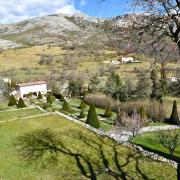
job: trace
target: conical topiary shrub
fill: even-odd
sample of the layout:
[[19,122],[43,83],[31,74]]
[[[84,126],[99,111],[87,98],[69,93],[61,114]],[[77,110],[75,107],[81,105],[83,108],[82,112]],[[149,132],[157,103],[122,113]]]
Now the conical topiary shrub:
[[79,115],[78,118],[82,119],[86,117],[83,110],[82,110]]
[[180,125],[179,117],[178,114],[177,110],[177,106],[176,99],[173,103],[173,107],[171,115],[169,121],[169,123],[173,124],[177,124]]
[[94,105],[91,105],[89,109],[87,118],[86,123],[95,128],[100,128],[100,123],[98,117],[96,113],[96,110]]
[[64,101],[62,108],[63,111],[68,111],[66,112],[70,111],[70,108],[68,103],[66,102],[68,101]]
[[53,104],[54,100],[55,102],[55,97],[53,95],[49,94],[48,93],[47,99],[47,103]]
[[9,101],[8,106],[13,106],[17,104],[17,101],[13,95],[12,94],[9,98]]
[[23,99],[21,98],[20,98],[17,105],[17,108],[25,108],[26,106]]
[[87,106],[85,102],[83,101],[81,101],[81,103],[79,107],[81,109],[85,109]]
[[103,117],[108,118],[112,117],[112,112],[110,107],[107,107],[103,116]]
[[43,98],[41,92],[39,91],[37,98],[38,99],[42,99]]
[[139,110],[139,114],[142,120],[143,119],[147,119],[147,116],[145,111],[142,105]]

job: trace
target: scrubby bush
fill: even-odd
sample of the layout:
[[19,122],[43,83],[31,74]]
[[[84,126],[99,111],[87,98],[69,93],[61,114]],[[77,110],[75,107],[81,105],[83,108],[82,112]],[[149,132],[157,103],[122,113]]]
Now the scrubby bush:
[[25,108],[26,106],[23,99],[21,98],[20,98],[17,104],[17,108]]
[[13,95],[12,94],[9,98],[9,101],[8,106],[12,106],[16,105],[17,101]]
[[163,106],[159,101],[153,100],[147,100],[141,101],[143,100],[139,100],[137,101],[131,101],[123,103],[122,103],[118,106],[121,112],[127,113],[130,117],[132,113],[133,115],[134,110],[139,112],[141,107],[145,108],[144,109],[145,115],[146,113],[147,119],[148,119],[155,122],[164,121],[165,116],[166,112]]
[[42,99],[43,98],[41,92],[39,91],[37,98],[38,99]]
[[47,96],[47,103],[53,104],[54,100],[55,102],[55,97],[53,95],[49,94]]
[[82,119],[86,117],[83,110],[82,110],[79,115],[78,118]]
[[84,99],[84,100],[86,104],[94,104],[96,107],[101,108],[106,108],[107,106],[107,105],[112,107],[112,109],[115,109],[116,105],[117,104],[115,100],[109,96],[102,94],[91,94],[87,95]]
[[51,107],[52,105],[49,103],[43,103],[42,108],[46,110],[47,109]]
[[96,112],[95,106],[92,104],[92,106],[91,104],[88,112],[87,121],[86,119],[86,124],[88,124],[93,127],[96,128],[100,128],[100,123],[97,115]]
[[81,103],[79,107],[81,109],[85,109],[87,106],[85,102],[83,101],[81,101]]
[[177,106],[176,99],[173,103],[173,107],[171,115],[169,121],[169,123],[173,124],[177,124],[180,125],[179,117],[178,114],[177,110]]
[[107,107],[103,116],[103,117],[108,118],[112,117],[112,112],[110,107]]

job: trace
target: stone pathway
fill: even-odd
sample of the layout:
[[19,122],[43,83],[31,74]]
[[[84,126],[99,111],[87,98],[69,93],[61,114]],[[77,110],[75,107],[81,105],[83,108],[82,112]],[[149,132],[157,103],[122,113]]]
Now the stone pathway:
[[[132,135],[133,134],[129,131],[125,131],[121,130],[122,131],[111,131],[107,133],[106,134],[118,142],[127,142]],[[180,129],[180,126],[172,125],[167,125],[165,126],[155,126],[143,127],[143,128],[139,130],[138,134],[142,134],[146,132],[162,131],[167,130]]]

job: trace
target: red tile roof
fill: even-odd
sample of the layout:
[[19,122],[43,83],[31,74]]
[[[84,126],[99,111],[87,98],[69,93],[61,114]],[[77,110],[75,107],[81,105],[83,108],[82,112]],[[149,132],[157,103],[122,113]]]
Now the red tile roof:
[[17,86],[22,87],[29,86],[33,86],[37,85],[48,84],[44,81],[38,81],[34,82],[30,82],[17,84]]

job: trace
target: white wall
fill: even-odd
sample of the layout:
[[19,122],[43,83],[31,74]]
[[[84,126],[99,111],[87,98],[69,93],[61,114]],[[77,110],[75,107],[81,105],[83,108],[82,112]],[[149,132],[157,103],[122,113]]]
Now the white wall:
[[40,92],[46,94],[47,92],[47,85],[45,84],[41,84],[43,85],[37,85],[29,86],[21,87],[16,91],[20,93],[16,93],[19,94],[23,99],[23,95],[31,93],[31,92],[34,93],[36,92],[37,94],[40,90]]
[[133,62],[134,61],[133,57],[122,57],[122,62]]

